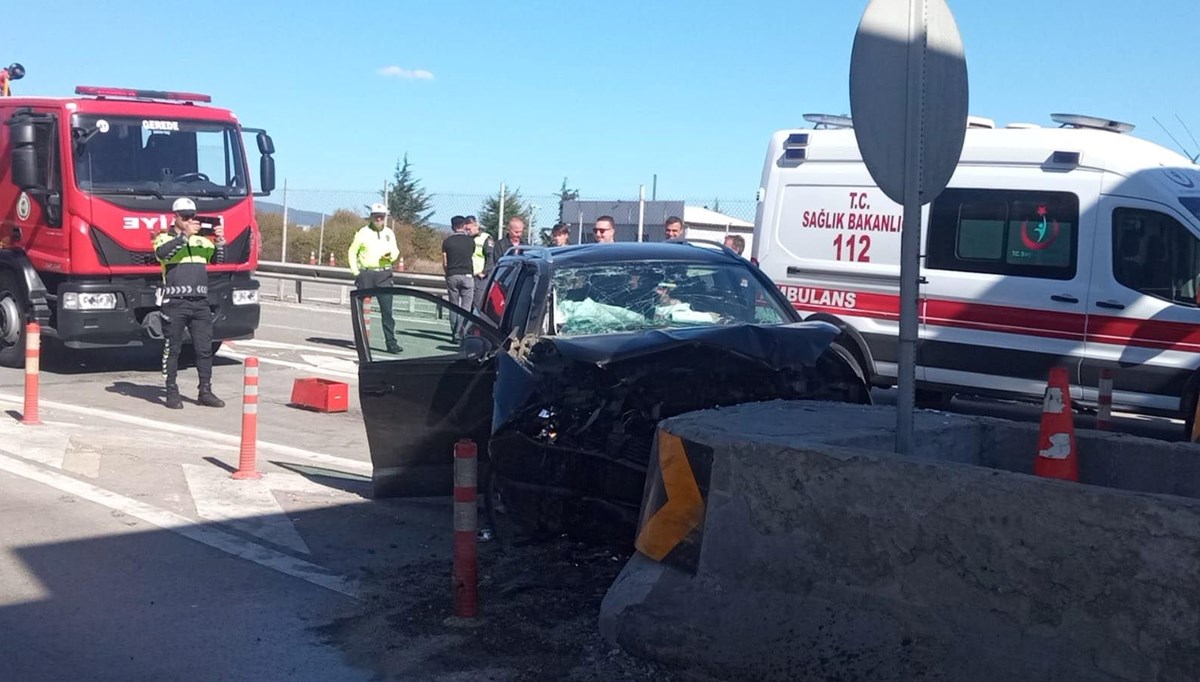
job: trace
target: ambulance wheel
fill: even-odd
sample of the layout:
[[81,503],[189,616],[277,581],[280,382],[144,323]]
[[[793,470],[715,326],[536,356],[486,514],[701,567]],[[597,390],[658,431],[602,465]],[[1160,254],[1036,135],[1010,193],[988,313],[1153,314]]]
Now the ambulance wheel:
[[954,396],[953,392],[942,391],[926,389],[917,389],[915,393],[915,403],[918,408],[927,409],[948,409]]
[[28,312],[24,293],[17,284],[17,280],[11,272],[2,272],[0,276],[0,366],[18,368],[23,367],[25,362],[25,328]]
[[1186,442],[1191,442],[1193,430],[1195,425],[1196,409],[1197,400],[1200,399],[1200,393],[1195,387],[1191,387],[1181,404],[1182,412],[1181,416],[1184,421],[1184,426],[1182,432],[1182,440]]

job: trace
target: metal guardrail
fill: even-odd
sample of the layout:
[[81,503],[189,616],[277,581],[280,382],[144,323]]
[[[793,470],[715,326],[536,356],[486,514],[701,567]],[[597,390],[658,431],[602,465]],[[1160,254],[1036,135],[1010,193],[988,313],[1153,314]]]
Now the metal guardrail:
[[[354,278],[347,268],[265,261],[259,261],[256,273],[264,279],[278,279],[278,298],[284,301],[286,282],[294,282],[295,294],[297,302],[303,303],[303,287],[304,283],[339,285],[339,303],[344,305],[349,303],[349,292],[354,289]],[[399,272],[395,272],[392,279],[396,285],[408,287],[444,297],[446,293],[444,276]]]

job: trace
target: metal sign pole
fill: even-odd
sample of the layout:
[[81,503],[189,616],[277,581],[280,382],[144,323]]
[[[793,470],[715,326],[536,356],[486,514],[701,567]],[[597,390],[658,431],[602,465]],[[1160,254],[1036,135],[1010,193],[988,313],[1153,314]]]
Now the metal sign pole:
[[919,335],[920,255],[922,206],[932,201],[948,184],[960,158],[967,123],[968,79],[961,38],[946,0],[871,0],[856,33],[851,65],[851,108],[856,141],[867,169],[883,193],[904,207],[898,278],[900,299],[896,452],[905,455],[913,453],[917,347]]

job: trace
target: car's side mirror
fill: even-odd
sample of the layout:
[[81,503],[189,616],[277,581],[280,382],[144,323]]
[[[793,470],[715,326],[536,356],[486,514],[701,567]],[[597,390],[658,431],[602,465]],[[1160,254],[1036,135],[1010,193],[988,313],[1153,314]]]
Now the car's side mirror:
[[466,336],[463,340],[461,349],[463,356],[472,359],[483,359],[492,349],[492,345],[488,340],[481,336]]
[[264,155],[260,157],[260,181],[259,192],[263,194],[269,194],[274,191],[276,184],[275,162],[273,157],[269,155]]
[[260,154],[264,156],[269,156],[275,153],[275,150],[272,138],[264,131],[259,131],[256,136],[256,141]]
[[35,144],[36,139],[35,124],[27,119],[10,123],[10,148],[13,184],[25,191],[33,191],[44,189],[42,181],[42,169],[37,160]]

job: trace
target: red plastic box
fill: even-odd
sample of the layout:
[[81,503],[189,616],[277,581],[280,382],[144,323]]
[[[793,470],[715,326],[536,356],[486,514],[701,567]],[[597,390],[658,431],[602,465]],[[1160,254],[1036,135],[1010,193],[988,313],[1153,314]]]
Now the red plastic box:
[[322,412],[343,412],[348,410],[348,402],[349,386],[345,383],[319,378],[301,378],[294,381],[290,402],[294,406],[306,408]]

